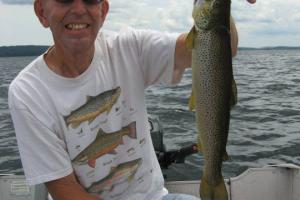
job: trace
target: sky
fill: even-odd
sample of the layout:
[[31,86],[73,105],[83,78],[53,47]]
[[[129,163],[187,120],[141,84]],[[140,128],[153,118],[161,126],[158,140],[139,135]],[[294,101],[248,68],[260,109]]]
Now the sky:
[[[257,0],[257,3],[252,5],[243,0],[232,0],[232,14],[235,20],[239,35],[239,47],[289,46],[300,46],[300,0]],[[109,0],[110,4],[110,10],[106,21],[103,28],[111,30],[118,31],[124,27],[129,26],[136,28],[151,29],[176,33],[189,31],[194,23],[191,14],[194,0]],[[0,46],[23,45],[49,45],[53,44],[50,30],[42,27],[36,17],[34,13],[32,4],[33,0],[0,0]]]

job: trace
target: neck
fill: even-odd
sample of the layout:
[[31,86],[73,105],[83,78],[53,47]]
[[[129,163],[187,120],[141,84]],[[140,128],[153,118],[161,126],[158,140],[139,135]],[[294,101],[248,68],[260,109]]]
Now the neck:
[[65,50],[61,48],[58,48],[54,45],[48,52],[45,57],[45,60],[49,68],[56,73],[64,77],[73,78],[78,76],[84,72],[90,65],[91,61],[92,61],[95,49],[94,47],[87,51],[83,52],[84,51],[78,52],[72,52]]

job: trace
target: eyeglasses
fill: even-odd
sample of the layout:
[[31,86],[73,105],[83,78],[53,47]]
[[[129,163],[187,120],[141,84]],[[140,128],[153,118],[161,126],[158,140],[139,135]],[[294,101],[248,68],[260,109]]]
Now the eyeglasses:
[[[94,5],[99,4],[104,0],[82,0],[85,4],[90,5]],[[73,3],[74,0],[54,0],[57,2],[63,4],[69,4]]]

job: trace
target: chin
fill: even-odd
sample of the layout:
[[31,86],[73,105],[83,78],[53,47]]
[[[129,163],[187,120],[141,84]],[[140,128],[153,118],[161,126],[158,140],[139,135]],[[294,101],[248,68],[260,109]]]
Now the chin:
[[83,40],[74,40],[76,41],[72,40],[74,41],[69,41],[67,44],[63,45],[72,51],[75,52],[81,52],[85,53],[94,48],[94,40],[87,40],[89,41]]

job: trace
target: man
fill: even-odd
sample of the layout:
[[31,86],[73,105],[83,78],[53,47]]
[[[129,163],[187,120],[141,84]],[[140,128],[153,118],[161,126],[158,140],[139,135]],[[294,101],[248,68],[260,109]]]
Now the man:
[[[185,47],[185,33],[177,37],[157,32],[127,29],[118,34],[110,32],[99,31],[104,22],[109,9],[109,4],[107,0],[35,0],[34,5],[35,13],[43,26],[50,29],[53,36],[54,44],[47,52],[36,59],[21,72],[10,85],[9,94],[9,104],[14,124],[23,167],[28,183],[32,185],[44,182],[54,200],[99,200],[103,199],[135,200],[154,200],[172,198],[197,199],[191,196],[177,195],[168,195],[163,186],[163,177],[153,149],[147,119],[144,93],[144,89],[151,84],[160,83],[170,84],[178,82],[186,67],[191,65],[191,54]],[[235,55],[237,47],[236,27],[232,26],[232,48]]]

